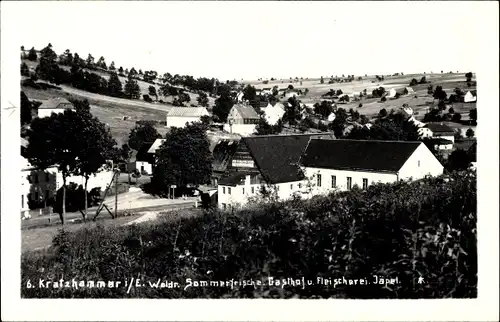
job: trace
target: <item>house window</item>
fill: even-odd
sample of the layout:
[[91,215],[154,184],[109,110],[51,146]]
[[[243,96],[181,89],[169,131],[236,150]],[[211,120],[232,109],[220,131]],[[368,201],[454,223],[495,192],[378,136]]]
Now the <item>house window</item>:
[[331,187],[334,188],[336,187],[336,176],[332,175],[331,178]]
[[231,194],[231,187],[228,187],[228,194]]
[[351,190],[352,186],[352,177],[347,177],[347,190]]
[[251,187],[251,194],[254,194],[255,192],[255,191],[254,187]]
[[226,204],[224,203],[222,203],[223,210],[226,210]]
[[418,167],[420,167],[420,160],[418,160]]
[[298,183],[298,187],[299,189],[302,188],[302,183]]
[[225,194],[226,192],[225,191],[225,187],[222,187],[222,193]]
[[35,174],[34,177],[35,184],[39,183],[39,181],[38,174]]
[[363,178],[363,189],[367,189],[368,185],[368,179],[367,178]]
[[245,188],[243,186],[242,190],[242,193],[245,194]]
[[37,191],[35,191],[34,195],[35,193],[35,197],[34,201],[38,201],[39,199],[39,192]]
[[48,172],[46,172],[45,175],[45,181],[48,182],[50,181],[50,177]]
[[290,184],[290,190],[293,190],[293,184]]
[[276,191],[279,191],[279,185],[276,185]]
[[22,199],[22,208],[24,208],[24,195],[21,195]]
[[322,183],[322,178],[321,174],[317,174],[317,186],[320,187],[321,187]]

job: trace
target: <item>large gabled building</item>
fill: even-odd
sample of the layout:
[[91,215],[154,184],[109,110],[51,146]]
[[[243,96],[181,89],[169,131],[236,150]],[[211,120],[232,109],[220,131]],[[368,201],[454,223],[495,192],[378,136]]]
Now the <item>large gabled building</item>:
[[437,176],[443,174],[443,167],[423,142],[364,140],[319,140],[311,139],[300,161],[305,170],[305,175],[311,182],[312,194],[328,193],[334,189],[343,190],[350,190],[356,185],[361,188],[365,189],[373,183],[389,183],[401,180],[420,179],[426,176]]
[[271,188],[279,199],[286,200],[296,194],[306,198],[319,194],[325,194],[335,190],[351,190],[355,185],[365,189],[370,185],[376,183],[389,183],[401,180],[420,179],[426,176],[437,176],[443,174],[443,167],[423,142],[360,140],[336,140],[332,134],[324,133],[317,135],[287,135],[252,137],[243,138],[225,176],[219,181],[218,194],[219,207],[226,209],[245,205],[250,197],[259,195],[262,187]]
[[231,162],[224,175],[219,181],[218,188],[218,205],[223,209],[245,204],[250,197],[258,195],[262,186],[271,186],[275,188],[279,197],[287,200],[294,192],[299,192],[303,185],[304,176],[299,165],[300,157],[312,137],[333,139],[334,135],[330,133],[322,133],[320,134],[274,135],[243,137],[239,143]]

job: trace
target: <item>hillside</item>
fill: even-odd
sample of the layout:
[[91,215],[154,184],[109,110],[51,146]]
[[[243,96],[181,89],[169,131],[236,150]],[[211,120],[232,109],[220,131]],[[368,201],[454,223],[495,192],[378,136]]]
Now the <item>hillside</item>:
[[[154,85],[158,94],[161,84],[157,82],[154,84],[149,83],[141,80],[137,80],[139,86],[141,91],[141,98],[138,100],[131,100],[136,103],[137,101],[147,103],[142,100],[142,95],[149,94],[149,87]],[[91,70],[84,68],[83,70],[94,73],[109,81],[110,73],[99,70]],[[166,97],[162,95],[158,95],[158,100],[162,100],[170,106],[174,98],[171,96]],[[197,100],[198,94],[187,91],[185,93],[189,94],[191,100],[189,104],[193,104],[197,105]],[[26,63],[30,69],[35,70],[39,63],[27,60],[20,61]],[[127,80],[127,78],[122,76],[118,76],[123,86]],[[213,106],[215,101],[214,97],[209,97],[209,105]],[[70,70],[70,66],[59,65],[59,67],[64,69],[68,71]]]

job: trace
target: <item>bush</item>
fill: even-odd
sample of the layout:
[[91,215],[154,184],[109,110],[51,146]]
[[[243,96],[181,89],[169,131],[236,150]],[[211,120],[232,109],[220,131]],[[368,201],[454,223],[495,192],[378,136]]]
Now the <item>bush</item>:
[[[304,201],[297,198],[284,202],[254,203],[248,208],[230,213],[215,211],[192,218],[166,221],[148,225],[102,228],[86,228],[71,233],[61,232],[54,240],[53,247],[44,252],[23,253],[21,263],[22,285],[38,283],[39,279],[49,280],[49,276],[91,280],[130,280],[130,276],[139,277],[146,285],[164,278],[181,284],[182,288],[159,288],[149,287],[133,288],[129,294],[126,287],[114,288],[21,288],[22,298],[125,298],[292,298],[477,298],[476,176],[474,171],[466,171],[436,178],[430,178],[417,181],[374,185],[365,190],[355,189],[349,192],[338,192]],[[388,287],[377,285],[327,287],[314,284],[308,287],[192,287],[184,289],[186,279],[219,281],[229,279],[267,282],[269,276],[276,278],[301,277],[316,282],[318,277],[372,278],[373,275],[399,279],[399,283]],[[421,276],[432,282],[421,285],[414,282]]]
[[385,96],[381,98],[381,102],[385,102],[387,100]]
[[147,94],[144,94],[143,96],[143,100],[147,102],[153,102],[152,98]]

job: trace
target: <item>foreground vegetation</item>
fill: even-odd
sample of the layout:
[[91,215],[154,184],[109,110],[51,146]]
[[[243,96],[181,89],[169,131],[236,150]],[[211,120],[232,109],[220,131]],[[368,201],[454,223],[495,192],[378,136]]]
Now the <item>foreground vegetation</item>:
[[[370,187],[367,191],[357,190],[316,197],[306,201],[298,199],[285,202],[263,203],[232,213],[208,212],[202,217],[130,227],[84,229],[70,233],[62,231],[54,238],[53,247],[45,251],[24,253],[22,259],[22,295],[27,298],[40,297],[66,298],[75,297],[220,298],[232,297],[295,298],[468,298],[477,296],[476,199],[476,174],[472,171],[465,171],[438,178],[431,178],[409,183],[381,184]],[[399,283],[392,285],[351,286],[347,285],[292,287],[192,287],[185,289],[186,279],[201,280],[268,280],[269,275],[275,278],[304,278],[316,281],[318,276],[329,278],[366,278],[370,281],[372,275],[398,279]],[[55,281],[61,279],[119,281],[130,280],[131,276],[144,282],[145,287],[133,287],[127,293],[127,287],[109,288],[26,288],[27,281],[38,287],[39,279]],[[149,287],[149,281],[157,283],[158,279],[181,283],[181,288],[161,288]],[[422,285],[416,282],[421,275],[425,281]]]

